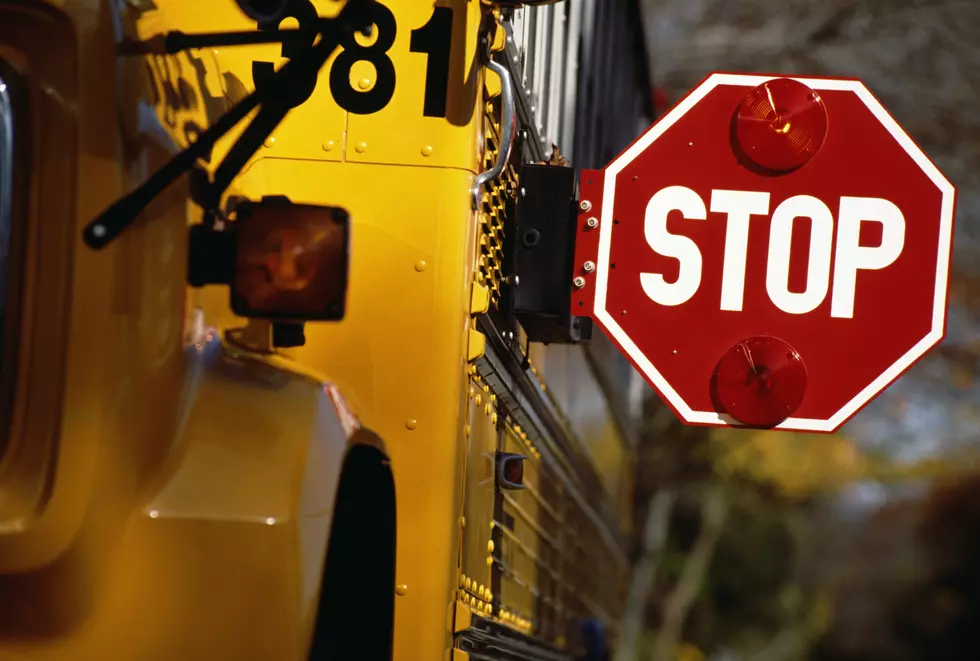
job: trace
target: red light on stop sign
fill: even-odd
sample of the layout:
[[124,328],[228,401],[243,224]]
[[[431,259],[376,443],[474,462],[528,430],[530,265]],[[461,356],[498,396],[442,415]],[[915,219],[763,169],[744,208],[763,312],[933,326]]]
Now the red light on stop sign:
[[828,117],[824,102],[816,92],[800,82],[785,77],[768,81],[753,89],[740,104],[735,117],[735,135],[739,146],[746,157],[757,165],[772,171],[789,171],[800,167],[810,160],[823,144],[827,133]]
[[777,338],[766,336],[758,336],[742,341],[730,349],[717,364],[713,377],[714,394],[720,407],[733,418],[746,425],[766,428],[775,426],[792,415],[801,404],[807,385],[807,371],[802,358],[789,344]]

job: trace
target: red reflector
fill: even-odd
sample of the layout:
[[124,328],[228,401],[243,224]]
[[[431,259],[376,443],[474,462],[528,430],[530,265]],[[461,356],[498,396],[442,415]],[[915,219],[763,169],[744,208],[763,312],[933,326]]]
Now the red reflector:
[[512,484],[519,485],[523,484],[523,461],[519,458],[513,458],[505,463],[504,474],[505,479]]
[[805,365],[799,354],[787,343],[774,337],[756,336],[738,343],[723,356],[716,367],[713,379],[713,387],[716,404],[733,418],[746,425],[766,428],[775,426],[793,414],[802,402],[807,387],[807,373]]
[[788,171],[803,166],[821,148],[827,134],[828,118],[823,100],[816,92],[800,82],[785,77],[768,81],[750,91],[738,108],[735,120],[735,133],[738,144],[747,158],[762,168],[774,171]]

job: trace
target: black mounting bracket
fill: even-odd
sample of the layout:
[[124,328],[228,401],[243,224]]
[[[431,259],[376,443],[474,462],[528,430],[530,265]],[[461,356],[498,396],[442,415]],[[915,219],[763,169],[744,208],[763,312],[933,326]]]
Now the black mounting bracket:
[[505,271],[509,276],[503,292],[502,309],[517,318],[530,341],[548,344],[568,344],[586,342],[592,337],[592,321],[590,317],[573,316],[570,312],[577,213],[575,194],[575,174],[573,168],[542,164],[523,164],[520,169],[518,194],[508,214],[513,223],[505,232]]

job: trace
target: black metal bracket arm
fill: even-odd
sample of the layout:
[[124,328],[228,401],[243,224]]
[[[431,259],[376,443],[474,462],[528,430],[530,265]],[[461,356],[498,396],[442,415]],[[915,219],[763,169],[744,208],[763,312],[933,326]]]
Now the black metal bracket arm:
[[117,54],[123,56],[168,55],[177,54],[186,50],[198,48],[210,48],[281,43],[306,34],[311,30],[300,28],[290,28],[271,31],[263,31],[255,30],[235,32],[205,33],[188,34],[181,31],[173,31],[153,36],[145,40],[140,40],[124,38],[117,46]]
[[298,57],[289,60],[271,79],[268,85],[256,90],[238,102],[191,144],[150,176],[144,183],[118,200],[83,228],[83,241],[93,249],[102,249],[128,228],[153,200],[196,164],[197,160],[213,149],[216,143],[255,109],[260,108],[255,118],[236,141],[217,168],[214,180],[207,188],[206,199],[215,204],[236,175],[291,109],[283,100],[289,98],[289,89],[298,82],[316,76],[339,45],[345,29],[367,33],[373,24],[370,9],[375,0],[351,0],[335,18],[321,18],[318,27],[320,41]]

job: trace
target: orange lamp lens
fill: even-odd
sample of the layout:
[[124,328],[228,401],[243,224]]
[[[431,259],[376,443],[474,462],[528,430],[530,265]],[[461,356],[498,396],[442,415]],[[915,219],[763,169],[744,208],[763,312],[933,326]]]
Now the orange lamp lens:
[[329,320],[342,318],[347,284],[349,219],[345,211],[337,208],[275,202],[258,204],[241,212],[236,223],[236,271],[232,294],[232,306],[235,312],[244,316],[280,319]]
[[778,338],[766,336],[757,336],[744,340],[733,347],[720,359],[713,376],[713,394],[720,409],[736,420],[748,426],[767,428],[776,426],[794,413],[802,402],[807,386],[807,372],[803,360],[793,347]]
[[828,128],[828,115],[822,98],[814,91],[802,83],[788,78],[780,78],[768,81],[753,89],[740,104],[735,117],[735,136],[739,147],[746,158],[759,167],[776,172],[787,172],[801,167],[813,157],[824,143]]
[[504,476],[507,481],[513,484],[523,484],[523,460],[519,458],[513,458],[505,463],[504,470]]

